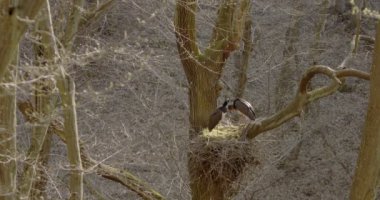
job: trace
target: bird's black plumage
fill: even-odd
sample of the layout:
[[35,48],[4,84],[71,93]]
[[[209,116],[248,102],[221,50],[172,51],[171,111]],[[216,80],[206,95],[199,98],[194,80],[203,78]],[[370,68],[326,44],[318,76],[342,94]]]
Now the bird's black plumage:
[[237,110],[249,118],[249,119],[254,120],[256,119],[256,116],[252,106],[249,102],[243,99],[239,98],[235,99],[232,106],[229,106],[230,109],[234,109]]
[[213,131],[211,130],[215,128],[215,127],[221,120],[223,116],[223,114],[227,112],[228,110],[228,106],[229,100],[226,100],[221,107],[219,107],[210,115],[209,120],[208,127],[209,131]]
[[222,119],[224,114],[228,112],[228,111],[232,111],[236,110],[248,117],[251,120],[255,120],[256,116],[252,106],[249,102],[245,100],[240,98],[236,98],[233,102],[232,105],[228,105],[230,101],[228,99],[224,102],[222,106],[218,107],[210,116],[209,119],[208,128],[211,132]]

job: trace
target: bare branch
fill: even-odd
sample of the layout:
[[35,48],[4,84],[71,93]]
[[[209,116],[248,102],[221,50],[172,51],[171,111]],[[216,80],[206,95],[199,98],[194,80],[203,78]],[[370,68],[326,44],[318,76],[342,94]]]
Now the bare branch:
[[315,75],[319,74],[323,74],[328,76],[332,79],[336,81],[337,83],[341,84],[341,81],[336,77],[335,70],[332,69],[326,66],[319,65],[315,65],[315,66],[310,67],[301,79],[299,87],[299,93],[304,94],[306,94],[307,90],[307,86],[310,82],[310,81]]
[[[354,77],[362,79],[369,80],[369,73],[357,70],[351,69],[345,69],[336,71],[326,66],[316,65],[318,66],[313,66],[306,71],[301,80],[299,85],[299,89],[294,98],[286,107],[271,116],[265,118],[251,123],[248,127],[247,133],[247,137],[251,139],[255,137],[261,133],[275,128],[281,125],[296,116],[298,116],[302,113],[305,106],[311,102],[323,97],[329,95],[333,93],[338,89],[341,82],[340,79],[347,77]],[[318,74],[322,74],[326,75],[334,81],[330,85],[320,88],[315,89],[311,91],[307,91],[307,86],[310,82],[313,77]]]
[[81,149],[83,162],[85,168],[90,169],[95,167],[95,172],[99,175],[105,178],[119,183],[123,185],[136,193],[144,199],[165,199],[162,195],[150,188],[149,186],[126,170],[122,170],[99,162],[89,157],[85,150],[83,145],[81,145]]
[[[102,163],[91,158],[89,154],[85,150],[83,143],[80,141],[81,156],[83,163],[84,170],[93,170],[99,175],[105,178],[119,183],[123,185],[132,191],[136,192],[138,195],[144,199],[165,199],[162,195],[153,189],[146,183],[129,172],[129,171],[116,168]],[[34,110],[31,101],[25,101],[23,102],[18,102],[17,104],[18,108],[28,122],[34,122],[37,120],[33,114]],[[51,130],[61,138],[61,140],[67,143],[67,137],[65,133],[63,123],[57,119],[52,121],[49,127]]]

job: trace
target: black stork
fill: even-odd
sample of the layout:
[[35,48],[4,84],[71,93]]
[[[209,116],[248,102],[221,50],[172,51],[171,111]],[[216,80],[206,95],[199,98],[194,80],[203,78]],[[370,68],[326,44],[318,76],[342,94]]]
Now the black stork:
[[251,120],[255,120],[256,118],[256,116],[252,106],[249,102],[243,99],[239,98],[238,98],[233,101],[233,105],[230,105],[228,108],[228,110],[236,110],[240,112],[246,116]]
[[221,107],[219,107],[210,115],[209,120],[208,127],[209,131],[213,131],[211,130],[215,128],[215,127],[221,120],[222,119],[224,114],[227,113],[228,109],[228,105],[229,101],[228,98],[223,104]]
[[215,127],[222,119],[224,114],[228,112],[229,111],[234,111],[236,110],[243,114],[251,120],[255,120],[256,118],[252,105],[247,101],[243,99],[239,98],[238,98],[234,100],[232,105],[228,105],[230,101],[231,100],[226,100],[221,107],[218,107],[211,115],[210,114],[208,127],[209,131],[212,131]]

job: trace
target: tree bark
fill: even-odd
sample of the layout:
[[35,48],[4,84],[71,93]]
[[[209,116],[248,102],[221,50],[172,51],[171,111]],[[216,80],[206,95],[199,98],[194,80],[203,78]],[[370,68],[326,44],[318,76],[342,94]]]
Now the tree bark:
[[66,135],[67,143],[68,158],[70,163],[70,181],[69,186],[71,194],[70,200],[79,200],[83,199],[83,170],[82,163],[80,155],[79,138],[77,123],[77,119],[75,97],[75,85],[73,80],[62,72],[62,75],[57,76],[57,86],[59,90],[61,97],[63,106],[64,120],[64,130]]
[[[57,77],[57,86],[59,90],[62,101],[63,106],[64,118],[64,128],[66,136],[67,142],[68,157],[71,167],[70,177],[70,181],[69,185],[71,194],[70,200],[79,200],[83,199],[83,169],[81,157],[80,155],[79,136],[77,124],[77,118],[75,96],[75,83],[68,74],[64,70],[63,66],[59,66],[60,73]],[[63,46],[69,54],[72,50],[72,45],[74,41],[78,28],[80,22],[81,10],[84,4],[84,0],[73,0],[72,10],[69,17],[63,39]]]
[[62,40],[63,47],[69,51],[70,52],[72,48],[73,43],[75,38],[76,32],[77,34],[79,23],[80,23],[81,11],[83,8],[84,4],[84,0],[73,0],[73,6],[70,8],[72,9],[66,26],[65,33]]
[[380,23],[378,21],[376,33],[375,48],[373,56],[373,61],[370,78],[370,92],[367,115],[363,131],[362,139],[359,156],[351,190],[350,199],[353,200],[373,200],[376,198],[377,190],[379,185],[380,167],[380,87],[379,89],[380,81]]
[[8,82],[9,86],[0,85],[0,200],[13,200],[17,198],[16,191],[17,193],[16,180],[17,171],[16,160],[17,154],[16,139],[16,80],[17,80],[13,73],[13,72],[17,72],[18,58],[18,50],[16,50],[16,55],[14,59],[14,69],[10,68],[7,69],[5,74],[4,81]]
[[16,51],[21,38],[25,32],[28,25],[35,17],[45,1],[46,0],[38,0],[32,1],[28,0],[12,1],[7,0],[0,2],[0,11],[1,15],[0,26],[0,45],[0,82],[1,82],[8,66],[14,57]]
[[190,96],[190,123],[195,135],[199,134],[199,131],[207,127],[208,119],[209,116],[217,106],[217,100],[221,87],[218,82],[221,76],[225,62],[231,52],[237,48],[242,35],[245,20],[249,5],[249,1],[245,0],[240,2],[236,0],[224,0],[218,11],[217,21],[208,48],[202,54],[197,45],[195,26],[195,14],[197,6],[197,1],[193,0],[178,0],[176,8],[175,24],[177,41],[177,45],[182,64],[187,78],[190,85],[189,98]]

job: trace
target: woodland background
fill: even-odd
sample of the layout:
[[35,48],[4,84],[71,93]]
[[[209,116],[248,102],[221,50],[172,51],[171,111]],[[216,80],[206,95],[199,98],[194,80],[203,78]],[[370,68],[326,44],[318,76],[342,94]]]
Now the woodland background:
[[[76,87],[76,105],[79,136],[90,156],[101,163],[121,169],[126,169],[168,199],[191,199],[187,166],[187,153],[189,149],[189,119],[188,84],[178,54],[174,26],[175,0],[115,0],[101,12],[79,27],[72,49],[74,53],[68,60],[64,70],[74,79]],[[369,82],[354,78],[348,78],[338,92],[310,104],[302,115],[279,127],[248,141],[252,146],[257,161],[255,165],[248,165],[235,185],[237,192],[232,199],[348,199],[360,145],[360,141],[368,104]],[[349,3],[342,10],[336,7],[336,1],[315,0],[271,0],[267,1],[251,1],[252,39],[253,49],[249,58],[246,88],[242,97],[253,104],[258,118],[273,114],[289,102],[296,92],[298,83],[306,69],[315,64],[326,65],[336,69],[345,61],[345,67],[369,72],[372,62],[376,21],[365,17],[361,19],[360,34],[370,38],[361,40],[356,53],[351,55],[351,44],[357,28]],[[67,199],[69,195],[67,183],[69,178],[66,145],[57,136],[53,135],[48,165],[36,168],[47,174],[47,199]],[[32,66],[36,65],[34,45],[37,41],[31,26],[19,46],[19,82],[17,86],[18,102],[30,98],[34,85],[27,81],[50,75],[48,71],[34,73]],[[138,195],[116,182],[97,176],[94,171],[89,170],[84,173],[84,199],[139,199]],[[220,0],[199,0],[196,17],[198,44],[201,49],[206,49],[214,24]],[[241,47],[228,58],[221,80],[223,88],[218,101],[218,106],[227,98],[234,98],[240,70],[236,67],[242,52]],[[34,125],[17,112],[17,140],[19,171],[26,160],[26,153],[31,144],[30,133]],[[50,1],[52,21],[55,26],[64,26],[66,22],[62,16],[69,12],[70,3],[63,1]],[[380,2],[376,0],[366,0],[366,7],[380,11]],[[313,87],[325,85],[329,78],[317,76],[313,82]],[[90,8],[108,1],[86,0],[86,6]],[[63,111],[58,110],[52,115],[58,115]],[[357,1],[357,5],[362,5],[363,1]]]

